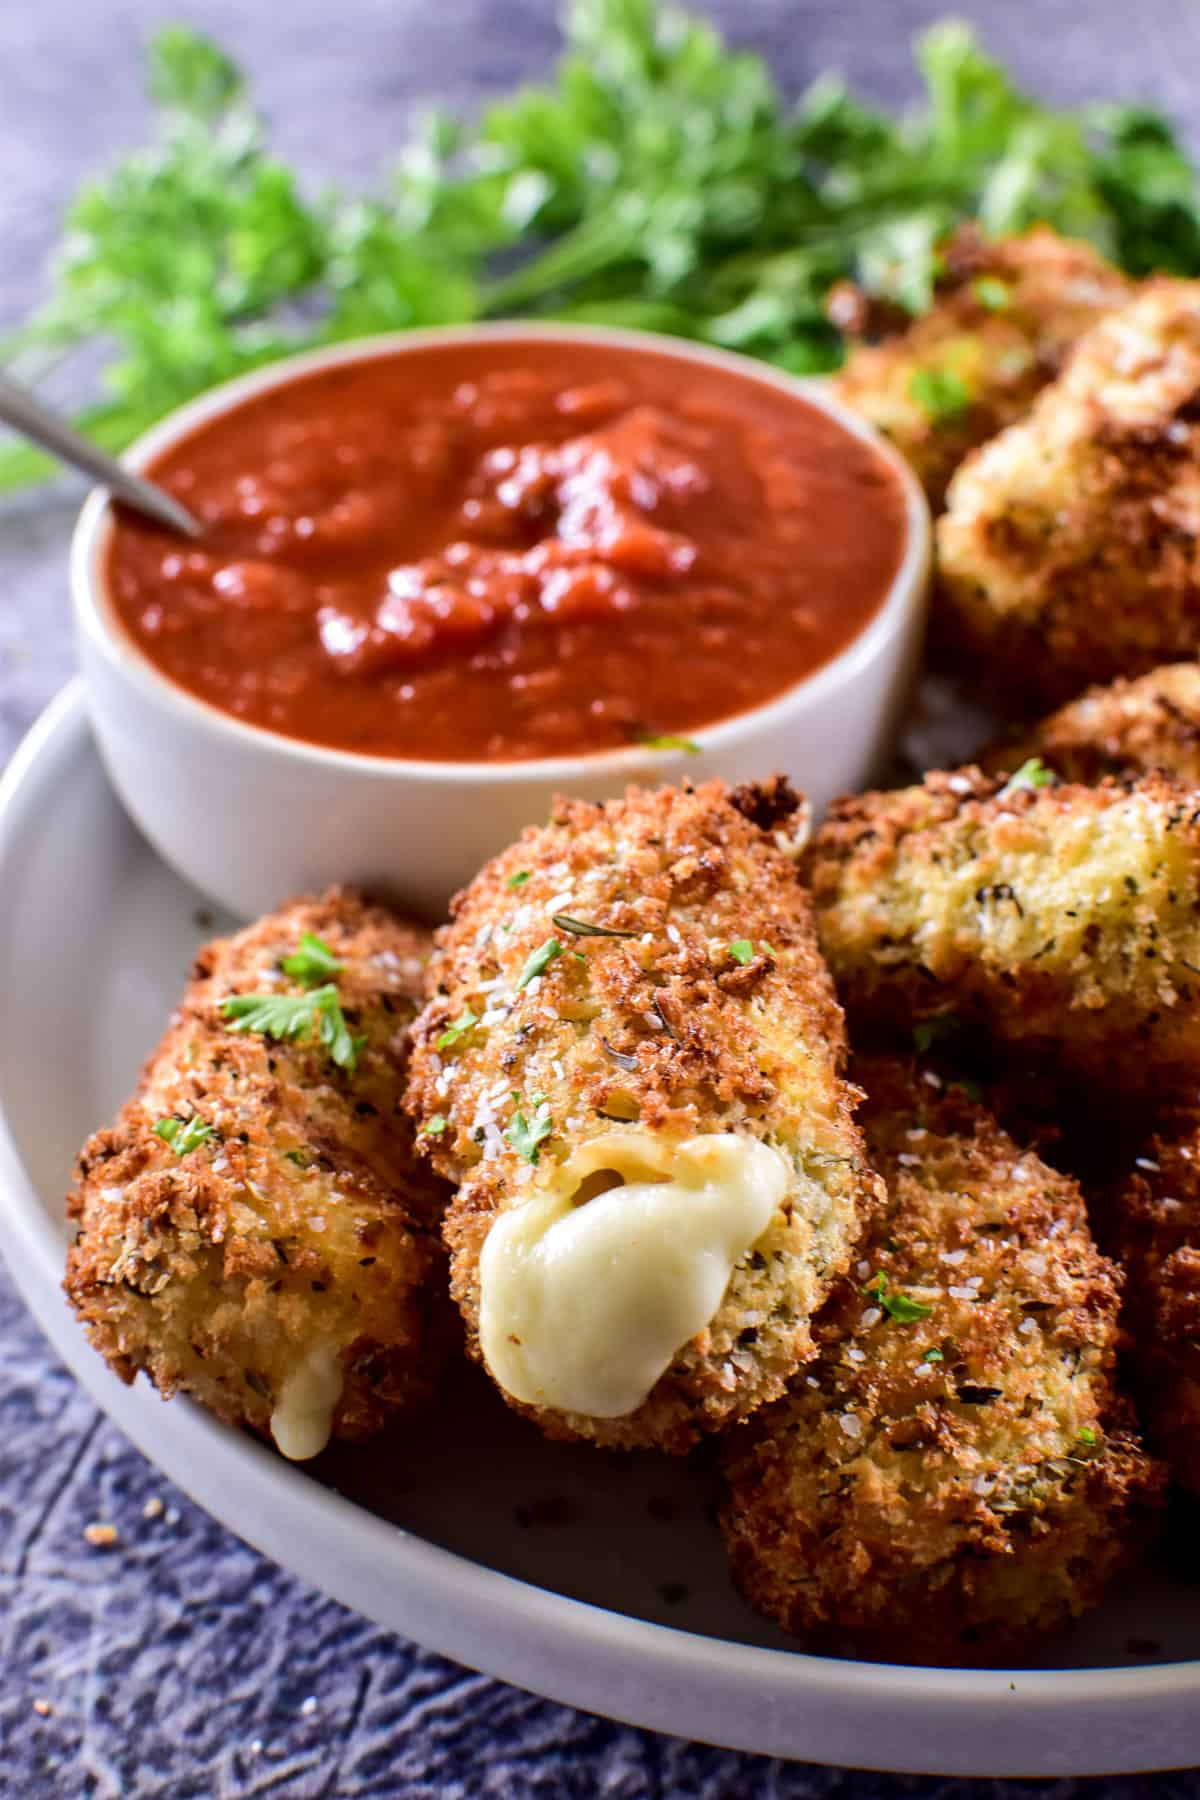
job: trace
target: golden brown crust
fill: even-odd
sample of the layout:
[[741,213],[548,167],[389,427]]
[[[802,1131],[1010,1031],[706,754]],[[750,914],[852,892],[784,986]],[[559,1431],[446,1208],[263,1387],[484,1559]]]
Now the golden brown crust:
[[[600,806],[559,800],[548,827],[530,829],[458,898],[432,971],[438,991],[416,1027],[408,1104],[426,1127],[420,1143],[460,1189],[447,1218],[454,1290],[478,1355],[479,1256],[496,1213],[521,1203],[584,1141],[625,1126],[681,1138],[697,1132],[738,1131],[779,1144],[795,1168],[792,1192],[751,1258],[742,1259],[710,1329],[684,1347],[643,1404],[627,1417],[608,1420],[544,1411],[535,1415],[546,1432],[618,1445],[653,1444],[674,1451],[776,1393],[810,1348],[809,1319],[848,1255],[877,1194],[852,1117],[854,1094],[839,1077],[845,1046],[842,1016],[814,940],[809,904],[791,863],[745,813],[783,824],[783,789],[730,799],[715,781],[697,789],[630,790],[625,799]],[[544,1106],[551,1126],[533,1167],[504,1135],[535,1106]],[[537,977],[519,986],[528,959],[552,941],[561,947]],[[571,921],[620,933],[615,936],[576,935]],[[479,1021],[449,1040],[444,1035],[465,1017]]]
[[[366,1437],[430,1392],[446,1339],[445,1271],[437,1230],[447,1191],[413,1154],[412,1127],[399,1108],[409,1028],[422,997],[430,936],[342,889],[317,900],[297,900],[235,936],[201,949],[183,1000],[144,1070],[136,1096],[81,1150],[68,1209],[80,1232],[68,1255],[66,1289],[96,1348],[126,1381],[144,1369],[165,1396],[185,1390],[223,1418],[265,1432],[281,1386],[308,1348],[326,1343],[341,1356],[345,1374],[334,1434]],[[220,1013],[220,1000],[233,993],[304,992],[278,969],[306,931],[320,937],[344,964],[336,982],[348,1023],[366,1038],[353,1079],[335,1066],[321,1045],[233,1032]],[[154,1133],[155,1122],[171,1117],[211,1126],[212,1135],[182,1156]]]
[[1181,1486],[1200,1498],[1200,1112],[1179,1110],[1163,1118],[1157,1133],[1143,1146],[1117,1202],[1114,1239],[1128,1279],[1128,1322],[1134,1341],[1140,1400],[1150,1439]]
[[924,1083],[913,1067],[874,1059],[853,1070],[869,1097],[863,1120],[870,1153],[887,1180],[891,1205],[818,1323],[822,1354],[781,1400],[726,1440],[729,1496],[721,1519],[735,1579],[751,1603],[812,1646],[932,1663],[1001,1662],[1099,1600],[1109,1579],[1137,1555],[1158,1507],[1162,1475],[1143,1453],[1113,1384],[1118,1336],[1118,1272],[1094,1249],[1077,1186],[1016,1146],[980,1106]]
[[[949,479],[969,451],[1026,413],[1041,389],[1056,376],[1071,345],[1099,318],[1128,299],[1131,285],[1087,244],[1061,238],[1046,226],[989,244],[974,227],[964,227],[943,249],[944,271],[931,309],[879,345],[854,347],[836,382],[840,397],[890,438],[918,472],[935,509],[941,506]],[[947,376],[965,402],[962,406],[921,404],[921,378]]]
[[1029,415],[971,454],[954,477],[937,530],[940,608],[935,637],[954,640],[954,657],[1026,710],[1067,701],[1089,684],[1138,675],[1170,660],[1196,655],[1200,638],[1200,283],[1161,279],[1146,284],[1130,304],[1103,320],[1081,339],[1058,380],[1042,392]]
[[835,804],[811,848],[808,865],[821,944],[852,1021],[894,1028],[907,1040],[912,1023],[948,1013],[1026,1051],[1046,1054],[1106,1089],[1131,1093],[1200,1076],[1200,803],[1193,792],[1160,775],[1090,788],[1067,784],[1016,790],[971,768],[929,776],[921,787],[849,798]]
[[1136,774],[1158,769],[1191,786],[1200,788],[1200,663],[1188,662],[1166,665],[1134,680],[1119,679],[1106,686],[1096,686],[1043,720],[1022,738],[991,745],[979,760],[988,772],[1005,773],[1017,769],[1029,757],[1037,756],[1068,782],[1094,783],[1109,775]]

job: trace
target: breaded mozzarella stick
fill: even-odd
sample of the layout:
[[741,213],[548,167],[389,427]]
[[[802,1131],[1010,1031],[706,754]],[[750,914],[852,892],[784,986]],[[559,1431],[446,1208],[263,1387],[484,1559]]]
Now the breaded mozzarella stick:
[[1133,1338],[1133,1355],[1139,1378],[1139,1400],[1152,1446],[1165,1458],[1176,1482],[1200,1498],[1200,1117],[1194,1109],[1167,1115],[1135,1161],[1117,1204],[1114,1235],[1116,1249],[1126,1272],[1129,1295],[1126,1318]]
[[1126,302],[1131,284],[1087,243],[1064,238],[1045,226],[989,243],[974,226],[965,226],[947,242],[932,305],[900,332],[875,345],[853,347],[834,384],[840,397],[891,439],[916,470],[935,509],[941,507],[952,474],[970,450],[1023,416],[1058,371],[1075,341],[1109,311]]
[[422,994],[429,935],[343,890],[300,901],[199,952],[191,982],[138,1088],[111,1128],[95,1133],[80,1153],[69,1209],[80,1230],[68,1257],[66,1290],[95,1347],[125,1381],[144,1370],[165,1396],[185,1391],[225,1419],[271,1435],[286,1456],[311,1457],[333,1436],[364,1438],[430,1396],[448,1339],[444,1257],[437,1233],[446,1190],[413,1153],[413,1131],[399,1108],[410,1026]]
[[972,769],[930,775],[922,786],[852,797],[836,804],[814,841],[808,865],[821,944],[853,1023],[896,1028],[907,1042],[913,1022],[946,1015],[978,1024],[1000,1041],[1043,1053],[1107,1090],[1146,1091],[1166,1080],[1196,1080],[1200,1069],[1200,794],[1160,776],[1091,788],[1055,784],[1048,771],[1033,765],[1002,782]]
[[852,1119],[853,1093],[841,1079],[843,1021],[813,937],[808,899],[771,834],[794,826],[796,800],[782,787],[731,796],[715,781],[697,789],[635,790],[604,806],[559,802],[548,827],[528,831],[460,896],[432,970],[437,992],[417,1028],[409,1096],[436,1165],[460,1187],[447,1220],[453,1287],[475,1349],[510,1402],[531,1413],[549,1435],[677,1450],[773,1396],[812,1349],[810,1320],[848,1260],[879,1193]]
[[1093,683],[1137,675],[1200,651],[1200,429],[1200,282],[1160,278],[1144,283],[1127,305],[1103,318],[1080,339],[1057,380],[1042,390],[1029,414],[978,448],[955,473],[937,529],[941,630],[956,640],[957,657],[974,681],[982,677],[1027,711],[1064,703]]
[[1168,664],[1134,680],[1119,679],[1107,686],[1096,686],[1044,719],[1018,741],[991,746],[980,760],[987,771],[1009,773],[1036,756],[1067,781],[1094,784],[1109,775],[1133,774],[1159,770],[1193,787],[1200,787],[1200,662]]
[[983,1109],[924,1083],[905,1064],[874,1061],[854,1068],[869,1095],[864,1124],[869,1150],[887,1181],[891,1202],[817,1325],[823,1351],[784,1398],[727,1439],[728,1500],[721,1519],[735,1579],[750,1603],[813,1646],[930,1663],[1003,1662],[1098,1601],[1111,1577],[1137,1555],[1157,1510],[1162,1475],[1141,1449],[1114,1386],[1120,1280],[1092,1243],[1078,1187],[1007,1137]]

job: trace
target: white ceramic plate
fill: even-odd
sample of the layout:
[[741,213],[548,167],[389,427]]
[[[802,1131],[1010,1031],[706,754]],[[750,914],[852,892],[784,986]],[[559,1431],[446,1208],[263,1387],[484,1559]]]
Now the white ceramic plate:
[[94,752],[77,688],[61,695],[17,754],[0,787],[0,1238],[16,1281],[58,1352],[131,1439],[188,1493],[248,1541],[349,1606],[452,1657],[556,1699],[641,1725],[742,1749],[868,1768],[977,1775],[1067,1775],[1180,1767],[1200,1763],[1200,1592],[1151,1569],[1129,1579],[1094,1618],[1052,1646],[1037,1668],[978,1672],[919,1670],[803,1656],[745,1609],[730,1589],[703,1474],[663,1458],[619,1457],[545,1443],[468,1374],[433,1424],[383,1458],[377,1449],[329,1455],[302,1471],[181,1401],[165,1406],[143,1382],[125,1389],[90,1350],[61,1297],[64,1192],[75,1147],[126,1093],[180,988],[193,946],[217,924],[142,842],[115,802]]

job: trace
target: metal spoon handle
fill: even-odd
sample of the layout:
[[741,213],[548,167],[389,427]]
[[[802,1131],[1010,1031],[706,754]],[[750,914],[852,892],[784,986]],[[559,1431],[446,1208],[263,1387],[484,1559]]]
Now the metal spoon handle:
[[131,472],[84,437],[27,390],[0,371],[0,419],[62,461],[87,474],[137,510],[194,540],[202,536],[205,528],[184,506],[155,484]]

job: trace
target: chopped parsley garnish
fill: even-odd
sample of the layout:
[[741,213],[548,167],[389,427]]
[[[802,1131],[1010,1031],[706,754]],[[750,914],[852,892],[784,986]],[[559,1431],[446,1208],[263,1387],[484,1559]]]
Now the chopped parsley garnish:
[[323,941],[313,934],[306,932],[301,935],[297,951],[282,960],[280,966],[285,974],[309,987],[315,987],[341,972],[344,965]]
[[323,1000],[319,1018],[319,1038],[335,1064],[353,1076],[357,1068],[358,1058],[367,1041],[366,1035],[355,1036],[350,1030],[335,992],[323,989],[317,991],[323,994],[329,993],[329,997]]
[[1011,291],[1007,283],[997,277],[981,276],[972,283],[972,291],[980,303],[989,311],[999,312],[1008,310],[1011,304]]
[[153,1126],[153,1133],[173,1149],[177,1157],[182,1157],[198,1147],[214,1135],[214,1128],[196,1116],[184,1121],[172,1115],[159,1119]]
[[595,937],[632,939],[640,935],[637,931],[597,925],[591,922],[579,919],[564,913],[551,914],[552,921],[559,929],[578,937]]
[[505,885],[507,889],[514,890],[524,886],[531,878],[531,871],[527,869],[520,869],[508,878]]
[[728,953],[731,958],[740,965],[745,966],[752,960],[754,953],[751,941],[743,938],[730,943],[728,947]]
[[909,379],[909,395],[931,422],[935,424],[957,418],[970,406],[970,391],[961,376],[951,369],[917,368]]
[[863,1289],[864,1294],[874,1297],[892,1320],[903,1323],[911,1323],[929,1317],[933,1310],[932,1306],[915,1300],[901,1290],[891,1291],[886,1271],[879,1271]]
[[281,1040],[306,1038],[311,1031],[313,1020],[322,1000],[322,989],[300,997],[269,994],[227,996],[220,1004],[223,1017],[233,1022],[233,1029],[239,1032],[253,1032]]
[[1016,792],[1027,790],[1036,791],[1051,785],[1056,778],[1053,772],[1045,766],[1037,756],[1026,760],[998,793],[997,798],[1001,800]]
[[944,1354],[940,1349],[932,1348],[925,1352],[923,1360],[929,1363],[939,1363],[945,1360]]
[[557,938],[550,938],[528,956],[516,985],[516,991],[520,992],[536,977],[542,974],[553,960],[562,954],[562,946]]
[[532,1165],[538,1163],[541,1143],[551,1135],[553,1127],[548,1105],[544,1101],[528,1121],[521,1110],[517,1110],[504,1134],[506,1139],[521,1158]]
[[880,1295],[881,1303],[892,1319],[902,1323],[915,1322],[929,1317],[933,1310],[930,1305],[916,1301],[902,1291],[892,1295]]
[[443,1114],[438,1113],[432,1116],[421,1129],[420,1135],[440,1136],[444,1134],[448,1126],[448,1121]]
[[778,953],[771,944],[764,940],[759,944],[760,952],[777,961]]
[[1091,1447],[1096,1445],[1098,1441],[1097,1433],[1090,1427],[1084,1426],[1079,1429],[1078,1436],[1080,1442],[1087,1446]]
[[697,742],[685,736],[669,734],[661,734],[643,738],[638,741],[642,747],[660,751],[679,751],[689,754],[699,754],[702,748]]
[[914,1050],[919,1054],[925,1054],[935,1045],[951,1037],[957,1032],[959,1023],[955,1014],[950,1011],[944,1011],[916,1024],[912,1032]]
[[298,1167],[303,1169],[309,1166],[306,1156],[301,1152],[297,1150],[290,1150],[285,1153],[287,1159]]
[[351,1075],[355,1074],[359,1055],[367,1040],[365,1036],[354,1036],[348,1027],[335,986],[328,984],[298,997],[274,994],[232,995],[221,1001],[221,1011],[233,1031],[258,1034],[282,1041],[300,1041],[311,1037],[315,1023],[320,1041],[335,1064]]
[[451,1047],[479,1022],[478,1017],[469,1005],[465,1005],[458,1018],[452,1021],[436,1040],[435,1046],[438,1051]]

